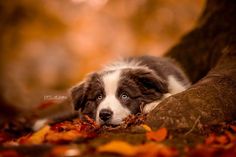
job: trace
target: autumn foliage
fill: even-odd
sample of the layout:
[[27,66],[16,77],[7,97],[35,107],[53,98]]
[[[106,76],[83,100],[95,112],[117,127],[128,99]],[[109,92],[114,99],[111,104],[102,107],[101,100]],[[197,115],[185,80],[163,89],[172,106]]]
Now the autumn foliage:
[[[160,128],[157,130],[153,130],[147,125],[143,123],[143,116],[138,116],[135,121],[135,116],[131,116],[126,119],[122,125],[115,128],[113,127],[106,127],[97,125],[93,120],[88,117],[86,121],[82,121],[78,118],[74,119],[46,125],[36,132],[29,132],[19,137],[15,137],[2,130],[0,136],[0,141],[4,149],[0,149],[0,155],[4,157],[9,156],[17,157],[25,155],[21,153],[21,152],[14,148],[14,146],[24,149],[23,146],[32,147],[36,145],[42,145],[49,144],[54,145],[43,152],[48,156],[58,156],[62,155],[67,156],[72,155],[76,156],[91,155],[106,155],[104,154],[127,156],[160,156],[165,157],[186,156],[190,157],[201,156],[209,157],[218,156],[228,156],[230,157],[236,155],[236,124],[223,124],[217,129],[208,128],[205,133],[203,141],[192,146],[185,144],[182,148],[178,148],[170,144],[175,133],[170,132],[165,128]],[[134,140],[128,140],[129,136],[137,133],[143,136],[141,143]],[[126,136],[124,139],[118,137],[113,139],[113,134],[117,134],[125,132]],[[97,142],[99,140],[104,142]]]
[[[57,1],[37,0],[33,1],[27,0],[20,0],[16,1],[0,1],[1,14],[0,21],[0,74],[1,78],[0,85],[0,157],[11,157],[36,156],[51,157],[64,156],[68,157],[75,156],[104,156],[175,157],[179,156],[192,157],[236,157],[236,122],[225,123],[209,126],[198,123],[202,117],[193,120],[194,124],[189,130],[171,130],[161,126],[156,129],[145,123],[145,116],[129,116],[122,125],[114,127],[97,125],[90,117],[86,121],[76,118],[47,124],[37,131],[32,130],[31,121],[37,118],[55,114],[55,110],[45,113],[48,108],[61,109],[53,99],[62,98],[69,87],[83,78],[85,74],[97,69],[105,63],[114,59],[118,56],[151,54],[157,56],[162,54],[174,43],[178,41],[180,36],[192,27],[203,6],[203,0],[195,1],[184,0],[180,2],[171,0],[142,0],[138,1],[116,0],[86,0]],[[195,73],[199,73],[202,78],[214,64],[218,55],[227,52],[230,60],[222,60],[222,63],[230,63],[235,57],[235,51],[228,52],[228,48],[233,45],[235,29],[233,19],[235,11],[229,9],[233,2],[220,0],[216,2],[211,0],[209,6],[210,11],[203,15],[194,31],[183,38],[179,45],[172,50],[182,53],[174,53],[174,58],[185,61],[185,67],[194,82],[199,79]],[[230,99],[225,99],[230,96],[235,96],[232,86],[235,81],[235,76],[219,79],[212,85],[208,78],[201,87],[210,86],[214,94],[223,93],[221,101],[218,94],[214,97],[207,97],[208,90],[197,90],[193,96],[184,96],[189,104],[184,107],[184,102],[180,101],[181,107],[172,102],[166,113],[173,115],[175,121],[181,122],[169,111],[176,107],[187,112],[186,116],[178,116],[182,121],[182,117],[192,121],[193,112],[189,112],[190,108],[199,113],[198,107],[202,104],[204,117],[209,113],[214,116],[213,121],[223,118],[222,114],[234,116],[235,112],[228,107],[236,104]],[[235,71],[233,66],[219,63],[218,70],[224,69],[224,75]],[[153,126],[159,122],[160,112],[155,112]],[[222,107],[218,109],[209,105],[214,104],[216,98],[220,106],[225,106],[226,110]],[[223,84],[226,79],[229,83],[222,89],[216,87]],[[220,4],[227,4],[223,11],[219,9]],[[22,118],[19,111],[30,114]],[[164,118],[164,121],[169,120],[173,124],[171,118]],[[222,22],[218,21],[216,17],[220,17]],[[214,79],[219,75],[212,75]],[[36,108],[38,114],[33,113]],[[43,104],[41,99],[46,99]],[[71,106],[67,105],[66,111]],[[217,16],[213,16],[216,12]]]

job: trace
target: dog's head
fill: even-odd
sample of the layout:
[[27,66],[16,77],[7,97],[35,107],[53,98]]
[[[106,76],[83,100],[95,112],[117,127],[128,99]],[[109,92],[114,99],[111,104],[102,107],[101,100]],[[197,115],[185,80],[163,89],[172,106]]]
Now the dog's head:
[[75,110],[79,110],[82,115],[87,115],[95,120],[98,124],[111,124],[116,125],[121,123],[124,118],[131,114],[136,114],[141,112],[143,106],[157,100],[162,98],[164,94],[168,92],[167,83],[152,71],[148,69],[142,68],[126,68],[124,69],[103,71],[98,73],[93,73],[88,76],[82,83],[71,88],[71,92],[72,103]]

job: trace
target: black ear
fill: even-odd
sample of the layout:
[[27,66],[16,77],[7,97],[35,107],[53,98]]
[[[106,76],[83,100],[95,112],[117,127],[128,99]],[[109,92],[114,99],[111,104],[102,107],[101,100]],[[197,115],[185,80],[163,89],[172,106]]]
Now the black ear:
[[72,104],[74,108],[74,110],[79,110],[81,108],[83,109],[86,102],[86,97],[85,93],[86,93],[85,83],[82,83],[77,86],[75,86],[70,89],[70,93]]
[[158,76],[158,75],[151,71],[143,69],[137,69],[139,70],[135,70],[135,75],[136,79],[141,85],[147,89],[153,89],[157,92],[162,93],[167,93],[168,91],[168,89],[166,81],[165,81]]

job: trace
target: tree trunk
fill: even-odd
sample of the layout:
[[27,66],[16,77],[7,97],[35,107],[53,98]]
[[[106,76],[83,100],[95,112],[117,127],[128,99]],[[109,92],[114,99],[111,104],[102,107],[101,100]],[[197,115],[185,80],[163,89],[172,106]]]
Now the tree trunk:
[[235,1],[225,0],[207,0],[206,7],[195,29],[183,37],[180,43],[173,47],[166,55],[167,56],[176,59],[185,70],[190,79],[195,83],[192,87],[185,91],[168,98],[158,105],[147,117],[147,122],[151,127],[156,128],[162,126],[174,130],[178,129],[201,128],[202,125],[211,125],[234,120],[236,119],[236,26],[236,5]]
[[5,120],[9,120],[13,119],[18,116],[18,115],[20,112],[20,110],[14,107],[12,107],[14,106],[10,104],[5,101],[4,98],[1,97],[1,94],[0,97],[0,124]]

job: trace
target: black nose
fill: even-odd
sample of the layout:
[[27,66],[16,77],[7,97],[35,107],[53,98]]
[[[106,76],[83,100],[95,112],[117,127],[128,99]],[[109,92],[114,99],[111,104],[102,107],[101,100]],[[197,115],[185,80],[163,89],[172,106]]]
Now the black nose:
[[111,119],[113,112],[111,110],[107,109],[102,109],[99,114],[100,119],[104,121],[105,122],[109,120],[110,119]]

